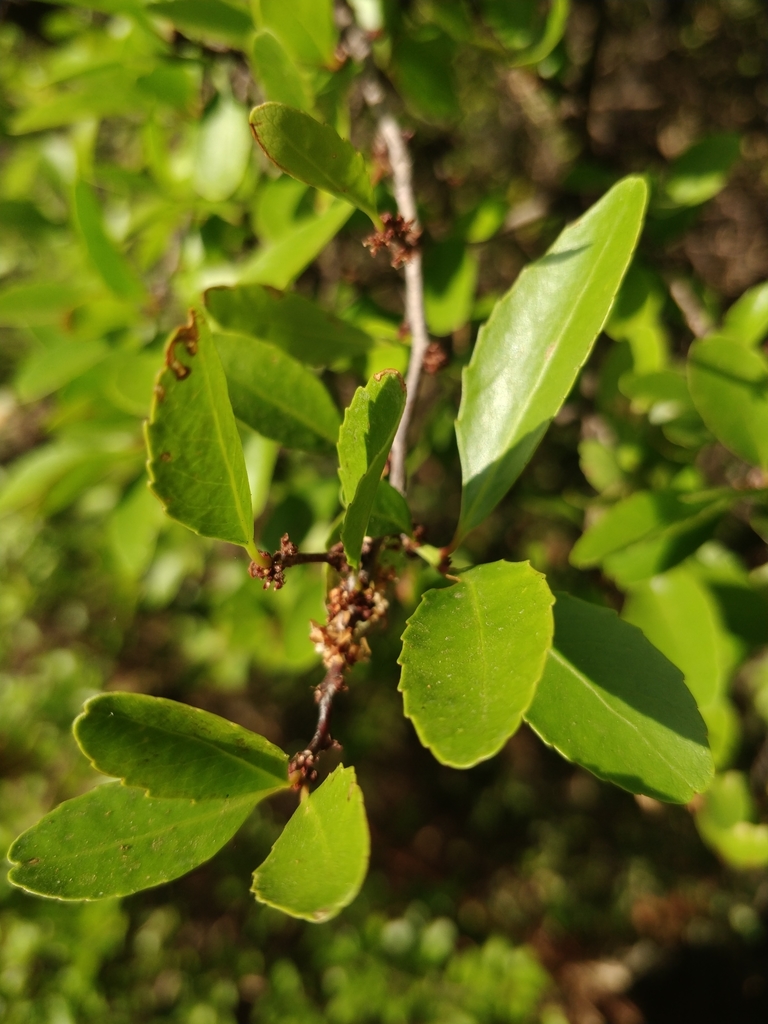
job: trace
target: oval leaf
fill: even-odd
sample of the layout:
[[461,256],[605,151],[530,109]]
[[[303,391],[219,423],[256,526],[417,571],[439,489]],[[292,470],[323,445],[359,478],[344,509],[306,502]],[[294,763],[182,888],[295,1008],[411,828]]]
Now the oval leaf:
[[563,231],[546,256],[524,270],[481,330],[469,366],[464,370],[462,398],[456,426],[463,476],[462,511],[454,545],[488,515],[518,477],[569,392],[606,319],[639,237],[647,198],[647,186],[640,177],[629,177],[618,183],[580,219]]
[[169,341],[166,351],[166,367],[159,375],[146,432],[149,457],[148,467],[152,490],[162,502],[168,515],[200,534],[253,548],[253,524],[250,495],[242,448],[228,396],[226,379],[209,329],[202,313],[192,310],[189,325],[177,329]]
[[12,884],[37,894],[67,900],[89,900],[123,896],[178,878],[214,855],[242,825],[255,803],[252,795],[226,800],[157,799],[146,796],[143,790],[108,782],[59,806],[14,842],[7,856],[13,865],[8,877]]
[[353,568],[358,566],[363,542],[379,484],[405,405],[405,386],[401,375],[395,370],[384,370],[373,376],[365,388],[358,388],[345,414],[338,441],[339,471],[342,490],[342,502],[347,507],[341,529],[341,537],[348,562]]
[[332,127],[317,121],[306,113],[278,103],[268,102],[253,109],[250,116],[251,129],[256,140],[270,160],[291,176],[353,204],[370,216],[376,226],[380,224],[370,179],[364,158],[350,143],[340,137]]
[[93,265],[109,288],[120,298],[134,302],[140,301],[144,296],[144,289],[140,280],[106,233],[103,226],[101,211],[91,188],[85,182],[79,181],[75,184],[73,198],[73,211],[77,228]]
[[318,923],[332,919],[357,896],[365,877],[370,853],[370,839],[361,790],[356,781],[354,768],[339,766],[326,779],[319,788],[300,804],[274,845],[268,857],[254,873],[252,890],[259,901],[295,917]]
[[644,794],[669,802],[684,803],[708,787],[714,771],[705,725],[679,670],[645,639],[640,630],[620,620],[615,612],[560,593],[555,608],[555,641],[533,701],[524,717],[542,739],[569,760],[634,793]]
[[691,395],[698,411],[707,426],[728,449],[748,463],[768,470],[768,360],[761,353],[738,342],[719,337],[710,337],[691,345],[688,357],[688,376]]
[[151,796],[194,799],[229,798],[251,795],[255,801],[288,786],[287,755],[261,736],[211,713],[170,700],[133,693],[105,693],[90,699],[74,724],[75,739],[97,771],[123,780],[126,785],[144,788]]
[[216,346],[227,378],[229,396],[235,416],[262,435],[277,441],[287,447],[313,452],[332,451],[337,441],[341,418],[325,386],[311,371],[276,347],[239,334],[220,334],[215,337]]
[[768,280],[746,291],[728,310],[723,320],[722,333],[729,338],[749,346],[755,346],[761,343],[768,334]]
[[200,124],[196,146],[193,183],[196,192],[207,201],[217,203],[228,199],[242,182],[251,156],[252,144],[247,126],[247,111],[229,95],[219,96]]
[[371,348],[372,340],[365,332],[325,311],[309,299],[292,292],[282,292],[255,283],[233,287],[214,287],[205,292],[205,303],[212,316],[226,330],[249,335],[276,346],[301,362],[314,366],[326,366],[340,359],[364,354]]
[[276,36],[266,29],[257,33],[254,38],[252,52],[252,61],[256,77],[260,83],[268,100],[279,102],[304,111],[309,111],[313,105],[299,71]]
[[449,588],[428,591],[406,627],[400,660],[403,670],[399,687],[404,696],[404,714],[412,720],[420,739],[441,763],[464,769],[496,754],[519,726],[522,714],[530,703],[543,670],[553,634],[552,595],[543,576],[528,564],[501,561],[464,572],[459,583]]

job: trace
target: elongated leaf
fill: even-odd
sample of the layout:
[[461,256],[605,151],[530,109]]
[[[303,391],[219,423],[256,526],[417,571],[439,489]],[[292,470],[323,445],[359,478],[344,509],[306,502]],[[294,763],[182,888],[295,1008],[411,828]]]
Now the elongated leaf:
[[725,680],[721,661],[717,635],[722,629],[714,599],[692,571],[684,567],[679,568],[654,578],[631,589],[622,611],[622,617],[642,630],[645,636],[674,664],[684,673],[686,684],[693,694],[700,708],[707,706],[722,696]]
[[229,95],[219,97],[200,123],[196,148],[193,180],[194,188],[199,195],[210,202],[221,202],[229,198],[242,182],[251,156],[252,143],[247,125],[247,111]]
[[157,799],[146,796],[142,789],[126,787],[117,782],[101,785],[82,796],[64,802],[16,840],[7,854],[13,865],[8,878],[14,885],[37,894],[67,900],[87,900],[123,896],[178,878],[214,855],[235,833],[249,814],[256,800],[250,795],[228,800]]
[[143,351],[137,352],[115,352],[109,359],[106,376],[103,383],[104,393],[116,407],[131,415],[146,418],[150,413],[158,362],[157,354]]
[[513,67],[530,66],[541,62],[550,54],[563,36],[570,11],[570,0],[551,0],[550,7],[542,34],[536,42],[522,50],[511,51],[509,61]]
[[728,310],[723,321],[722,332],[724,336],[749,346],[755,346],[761,343],[768,334],[768,280],[746,291]]
[[460,239],[450,239],[431,247],[425,252],[424,263],[425,313],[428,327],[431,333],[438,336],[446,336],[469,322],[475,293],[478,271],[478,258]]
[[345,414],[338,440],[339,472],[342,490],[342,501],[346,509],[341,535],[347,560],[352,567],[358,567],[363,542],[379,484],[405,405],[405,386],[401,375],[396,370],[384,370],[372,377],[365,388],[358,388]]
[[239,334],[219,334],[214,337],[227,379],[229,394],[235,416],[262,435],[278,441],[286,447],[310,451],[332,451],[337,440],[341,418],[325,386],[311,371],[276,347]]
[[87,341],[83,342],[62,337],[59,341],[34,354],[23,364],[15,381],[15,389],[22,402],[34,401],[51,393],[73,380],[105,358],[110,350],[106,343],[100,340]]
[[199,800],[231,798],[252,795],[256,800],[287,787],[287,755],[261,736],[216,715],[175,701],[133,693],[105,693],[90,699],[74,724],[75,739],[97,771],[123,780],[126,785],[144,788],[150,796]]
[[43,324],[58,321],[63,313],[74,308],[84,297],[82,289],[75,285],[49,282],[29,282],[9,286],[0,290],[0,326],[22,326],[28,324]]
[[688,357],[688,376],[691,395],[698,411],[707,426],[726,447],[746,462],[768,469],[768,361],[762,353],[735,341],[720,337],[709,337],[692,345]]
[[614,612],[559,593],[555,607],[555,641],[535,696],[524,717],[544,741],[568,759],[631,792],[644,794],[666,801],[683,803],[708,787],[714,770],[705,726],[680,671],[650,644],[638,629],[620,620]]
[[92,191],[86,183],[79,181],[75,184],[73,199],[73,208],[76,225],[92,263],[107,285],[118,297],[131,301],[140,301],[144,295],[144,289],[142,283],[111,240],[107,236],[103,226],[100,208]]
[[568,393],[607,316],[638,239],[646,203],[647,187],[642,179],[630,176],[617,184],[578,221],[564,230],[546,256],[523,271],[481,330],[468,368],[464,370],[462,399],[456,426],[463,476],[462,512],[454,544],[486,517],[518,477]]
[[311,111],[312,102],[300,73],[279,40],[272,32],[265,30],[258,32],[253,41],[252,58],[255,75],[261,85],[268,100],[282,103],[303,111]]
[[148,466],[152,488],[169,515],[200,534],[253,548],[253,524],[250,495],[241,445],[227,392],[226,378],[203,313],[192,310],[189,325],[177,329],[169,341],[166,352],[166,367],[159,375],[146,435],[149,458]]
[[459,583],[449,588],[428,591],[407,624],[400,661],[403,668],[399,689],[403,694],[405,715],[412,720],[421,741],[441,763],[464,769],[496,754],[520,725],[521,717],[532,700],[553,639],[552,596],[544,577],[528,564],[499,561],[464,572]]
[[578,568],[586,568],[599,564],[605,557],[623,549],[644,538],[657,535],[674,524],[692,518],[713,504],[713,498],[691,496],[672,490],[658,491],[639,491],[610,508],[599,520],[584,533],[571,551],[570,562]]
[[702,839],[725,860],[736,868],[745,869],[762,867],[768,864],[768,825],[755,823],[756,813],[747,777],[742,772],[730,771],[717,776],[696,813],[696,824]]
[[106,526],[106,535],[116,567],[121,576],[129,580],[136,581],[140,579],[149,566],[155,551],[158,535],[164,519],[161,507],[149,489],[147,477],[143,475],[109,516]]
[[303,220],[277,241],[258,251],[252,258],[241,265],[239,279],[242,284],[256,283],[282,289],[288,287],[318,255],[346,223],[354,212],[354,205],[337,199],[323,212],[314,217]]
[[372,346],[372,339],[365,332],[325,311],[312,301],[294,292],[284,293],[256,284],[233,287],[217,287],[208,289],[205,295],[206,306],[212,315],[226,330],[249,335],[276,346],[303,363],[315,366],[327,366],[342,358],[364,354]]
[[197,40],[222,42],[237,48],[243,49],[250,34],[253,30],[253,23],[248,11],[220,0],[161,0],[161,2],[150,4],[147,8],[148,13],[159,15],[168,19],[188,37]]
[[257,19],[260,27],[275,32],[294,61],[311,65],[334,66],[338,31],[334,22],[333,0],[292,0],[289,5],[280,0],[257,0]]
[[252,890],[259,901],[293,916],[317,923],[332,919],[357,896],[366,875],[370,849],[370,839],[361,790],[357,784],[354,768],[338,766],[319,788],[299,805],[266,859],[254,873]]
[[269,102],[257,107],[251,112],[250,123],[255,138],[270,160],[293,177],[355,205],[369,215],[376,226],[380,223],[369,175],[363,156],[329,126],[319,122],[305,113],[279,103]]

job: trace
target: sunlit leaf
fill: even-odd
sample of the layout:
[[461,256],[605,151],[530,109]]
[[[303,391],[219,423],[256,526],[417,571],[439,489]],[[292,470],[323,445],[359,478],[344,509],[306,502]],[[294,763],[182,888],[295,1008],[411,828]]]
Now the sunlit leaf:
[[220,202],[229,198],[242,182],[251,156],[252,143],[247,120],[247,110],[228,95],[221,95],[206,113],[199,126],[195,155],[193,181],[194,187],[199,195],[210,202]]
[[722,323],[722,335],[749,346],[755,346],[761,343],[768,334],[768,280],[747,290],[728,310]]
[[265,30],[257,33],[254,39],[252,51],[252,59],[255,75],[261,85],[268,100],[284,104],[300,110],[311,111],[312,101],[300,73],[286,52],[279,40],[272,32]]
[[75,185],[73,196],[73,208],[76,225],[92,263],[107,285],[118,297],[131,301],[140,301],[145,293],[142,283],[111,240],[107,236],[103,226],[101,212],[92,190],[84,181],[78,181]]

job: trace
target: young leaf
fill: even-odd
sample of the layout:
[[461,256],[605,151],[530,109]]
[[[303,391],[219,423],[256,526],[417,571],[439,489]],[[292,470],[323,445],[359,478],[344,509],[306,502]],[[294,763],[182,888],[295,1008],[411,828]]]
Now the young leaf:
[[544,577],[528,564],[499,561],[464,572],[459,583],[446,589],[429,590],[408,622],[399,661],[403,668],[399,689],[403,694],[405,715],[412,720],[420,739],[441,763],[464,769],[496,754],[519,726],[522,714],[531,702],[553,637],[552,596]]
[[326,366],[342,359],[364,354],[370,349],[373,340],[365,332],[327,312],[310,300],[294,292],[282,292],[256,284],[244,284],[232,288],[216,287],[208,289],[205,294],[205,303],[212,316],[226,330],[249,335],[276,346],[301,362],[314,366]]
[[220,334],[215,336],[215,343],[226,375],[230,400],[236,417],[264,436],[278,441],[286,447],[315,452],[332,451],[337,441],[341,418],[325,386],[311,371],[276,347],[239,334]]
[[353,204],[369,215],[376,226],[380,224],[370,179],[364,158],[350,143],[340,137],[332,127],[317,121],[306,113],[278,103],[268,102],[253,109],[250,116],[251,129],[256,140],[270,160],[291,176]]
[[332,919],[357,896],[365,877],[370,853],[370,839],[361,790],[356,781],[354,768],[338,766],[315,792],[301,802],[274,845],[268,857],[254,873],[252,890],[259,901],[293,916],[317,923]]
[[405,533],[409,535],[414,531],[410,512],[406,499],[386,480],[380,480],[377,489],[367,529],[370,535],[375,537]]
[[723,320],[722,335],[751,347],[759,345],[768,334],[768,280],[746,291],[728,310]]
[[620,620],[614,611],[559,593],[555,607],[555,640],[535,696],[524,717],[542,739],[569,760],[634,793],[641,793],[669,802],[684,803],[708,787],[714,770],[705,725],[679,670],[646,640],[640,630]]
[[138,694],[114,692],[99,695],[87,701],[83,712],[74,722],[74,735],[80,747],[98,771],[123,780],[126,785],[145,789],[150,796],[200,800],[233,798],[251,795],[254,802],[288,786],[287,755],[261,736],[209,712],[170,700]]
[[252,59],[255,75],[261,85],[268,100],[278,102],[303,111],[311,111],[312,103],[300,73],[276,36],[268,30],[257,32],[253,42]]
[[358,567],[363,541],[381,477],[405,406],[405,386],[401,375],[396,370],[384,370],[373,376],[364,388],[358,388],[345,414],[338,440],[339,472],[342,491],[342,502],[346,509],[341,534],[346,556],[351,566]]
[[691,345],[688,357],[688,376],[691,395],[698,411],[707,426],[723,445],[748,463],[768,469],[768,360],[762,353],[736,341],[721,337],[708,337]]
[[167,344],[165,368],[159,375],[146,432],[151,486],[170,516],[196,532],[253,549],[253,524],[250,495],[241,444],[228,396],[226,379],[209,329],[202,312],[192,310],[188,326],[177,328]]
[[607,316],[638,239],[647,198],[647,186],[640,177],[629,177],[618,183],[579,220],[564,230],[545,257],[524,270],[481,330],[469,366],[464,370],[462,399],[456,426],[463,476],[462,509],[454,545],[488,515],[518,477],[569,392]]
[[16,839],[7,855],[13,865],[8,877],[12,884],[37,894],[67,900],[88,900],[124,896],[178,878],[214,855],[237,831],[251,811],[256,799],[251,795],[236,798],[195,801],[187,799],[157,799],[146,796],[143,791],[117,782],[100,785],[83,795],[63,803]]
[[75,184],[73,198],[73,209],[76,225],[92,263],[107,285],[118,297],[133,302],[141,301],[144,296],[144,289],[142,283],[112,242],[107,236],[103,226],[101,212],[93,192],[86,183],[79,181]]
[[763,867],[768,863],[768,825],[755,823],[756,813],[747,777],[742,772],[728,771],[716,777],[711,787],[705,795],[701,806],[696,813],[696,825],[702,839],[731,865],[741,870]]

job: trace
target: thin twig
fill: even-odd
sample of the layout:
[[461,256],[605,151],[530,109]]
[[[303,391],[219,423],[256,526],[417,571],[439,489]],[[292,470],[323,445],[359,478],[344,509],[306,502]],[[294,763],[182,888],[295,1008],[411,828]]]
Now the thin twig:
[[[407,448],[407,435],[417,396],[423,362],[429,343],[424,311],[423,278],[421,252],[416,248],[404,265],[406,318],[410,328],[412,343],[406,379],[406,404],[392,448],[389,482],[403,494],[406,486],[405,463]],[[404,221],[410,222],[415,230],[419,230],[418,216],[412,182],[412,162],[399,125],[391,114],[383,114],[379,121],[379,132],[387,147],[398,210]]]

